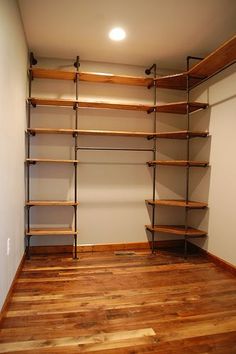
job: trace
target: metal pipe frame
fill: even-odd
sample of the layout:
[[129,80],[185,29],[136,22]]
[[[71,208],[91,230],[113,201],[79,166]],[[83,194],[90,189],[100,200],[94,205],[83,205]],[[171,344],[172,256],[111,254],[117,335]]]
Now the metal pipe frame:
[[[78,190],[77,186],[78,174],[78,168],[77,163],[74,163],[74,203],[75,201],[74,210],[74,228],[75,232],[74,237],[74,258],[76,259],[78,258],[77,253],[77,239],[78,223],[77,219],[78,215],[78,209],[77,205],[78,197]],[[74,61],[74,67],[76,68],[75,85],[75,95],[76,101],[78,100],[79,86],[79,70],[80,64],[79,55],[78,57],[77,55],[75,63]],[[73,134],[74,140],[74,159],[77,160],[78,144],[78,133],[74,133],[76,134]],[[75,113],[75,129],[78,129],[78,103],[76,103],[74,107]]]
[[[31,164],[27,163],[26,170],[26,177],[27,181],[26,190],[26,197],[28,203],[30,200],[30,165]],[[31,105],[28,101],[27,106],[27,128],[30,129],[31,123]],[[29,71],[28,84],[28,89],[29,97],[31,97],[32,86],[32,82],[33,78],[32,72],[31,70]],[[26,207],[27,219],[27,231],[29,234],[30,228],[30,207],[28,206]],[[27,235],[27,245],[26,250],[27,258],[30,259],[30,243],[31,235]],[[29,62],[30,62],[30,70],[32,67],[32,66],[37,64],[37,61],[34,56],[32,52],[30,52]],[[27,158],[30,158],[30,133],[27,133]]]
[[[145,74],[150,75],[152,71],[153,73],[153,85],[148,87],[149,90],[152,87],[154,87],[154,93],[153,100],[154,106],[156,106],[157,100],[157,88],[155,78],[156,80],[157,72],[157,67],[154,63],[151,67],[145,70]],[[156,195],[156,175],[157,167],[155,164],[153,167],[153,185],[152,198],[153,202],[155,201]],[[157,131],[157,110],[156,108],[153,108],[147,112],[150,113],[154,113],[153,128],[153,133],[155,134]],[[157,137],[153,134],[152,140],[153,138],[153,147],[151,150],[153,153],[153,160],[156,160],[157,146]],[[155,225],[156,207],[155,202],[152,205],[152,227],[153,229]],[[151,245],[153,255],[156,251],[155,244],[155,231],[151,231],[152,236]]]
[[[186,182],[185,197],[187,206],[185,208],[185,226],[184,247],[184,258],[187,259],[188,252],[187,243],[188,239],[187,232],[188,228],[189,212],[190,209],[188,208],[189,198],[189,186],[190,172],[190,168],[189,163],[186,167]],[[191,130],[190,129],[190,112],[189,108],[190,96],[190,89],[189,80],[191,76],[191,75],[187,74],[186,88],[187,98],[187,131]],[[192,56],[187,56],[186,60],[187,62],[187,72],[189,71],[190,67],[190,60],[203,60],[203,58]],[[188,133],[187,136],[187,147],[186,160],[189,161],[190,159],[190,137]]]
[[89,147],[91,146],[85,147],[81,147],[79,146],[78,145],[77,150],[87,150],[104,151],[131,151],[138,152],[149,151],[153,151],[153,149],[137,148],[124,148],[116,147],[118,148],[102,147]]

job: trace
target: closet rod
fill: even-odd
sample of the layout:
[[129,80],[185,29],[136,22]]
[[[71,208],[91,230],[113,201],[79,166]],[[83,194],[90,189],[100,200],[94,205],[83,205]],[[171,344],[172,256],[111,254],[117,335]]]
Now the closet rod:
[[99,147],[92,147],[88,146],[90,147],[77,147],[78,150],[94,150],[101,151],[99,150],[104,151],[138,151],[136,152],[143,151],[148,151],[153,152],[153,149],[137,148],[115,148]]

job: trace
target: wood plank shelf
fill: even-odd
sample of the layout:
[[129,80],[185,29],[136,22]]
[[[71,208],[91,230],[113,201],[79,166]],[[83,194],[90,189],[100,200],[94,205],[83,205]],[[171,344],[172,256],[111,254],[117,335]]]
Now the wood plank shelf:
[[189,113],[193,113],[194,112],[202,109],[206,109],[208,106],[208,104],[206,103],[194,102],[188,102],[190,103],[184,102],[178,102],[174,103],[160,104],[156,106],[157,112],[166,113],[183,114],[187,114],[187,105],[189,108]]
[[159,77],[155,79],[157,87],[162,88],[180,90],[187,90],[187,75],[189,75],[189,85],[190,89],[201,83],[202,81],[207,79],[214,75],[228,66],[236,62],[236,36],[234,36],[213,52],[205,58],[192,67],[189,71],[177,74]]
[[[186,90],[187,84],[187,78],[188,72],[184,72],[182,73],[158,77],[155,79],[157,87],[157,88],[161,88],[177,90]],[[189,84],[190,88],[201,82],[205,77],[204,76],[198,77],[191,77],[190,75],[189,80]]]
[[182,207],[192,209],[203,209],[207,207],[207,203],[192,201],[188,201],[188,203],[187,204],[186,200],[182,200],[164,199],[159,199],[159,200],[152,201],[154,200],[146,200],[146,202],[150,205],[171,206],[169,207]]
[[75,206],[79,205],[79,202],[69,201],[62,201],[42,200],[32,200],[27,202],[26,201],[26,206]]
[[110,102],[88,101],[71,100],[67,99],[61,99],[39,98],[28,98],[28,102],[29,102],[34,106],[54,106],[69,107],[73,107],[77,104],[79,108],[87,108],[108,109],[130,110],[135,111],[145,111],[147,112],[154,107],[154,106],[142,104],[132,104],[118,103]]
[[53,159],[37,158],[27,158],[26,161],[27,163],[31,163],[32,164],[40,162],[45,163],[77,163],[80,161],[76,160],[59,159]]
[[186,166],[193,167],[206,167],[208,166],[208,162],[206,161],[196,161],[178,160],[153,160],[146,163],[150,166],[158,165],[171,166],[175,166],[188,167]]
[[210,133],[207,131],[189,131],[185,130],[181,131],[163,132],[154,133],[148,132],[121,131],[96,130],[69,129],[41,128],[28,128],[27,130],[31,135],[40,134],[69,134],[74,135],[72,134],[78,133],[78,135],[87,135],[116,136],[139,137],[153,138],[154,137],[166,139],[187,139],[187,137],[191,138],[198,137],[207,137]]
[[199,137],[206,137],[210,134],[209,133],[208,131],[192,131],[184,130],[182,131],[178,131],[164,132],[160,132],[152,134],[151,138],[155,137],[165,139],[183,139]]
[[99,83],[120,84],[122,85],[139,86],[147,87],[153,84],[153,79],[148,77],[141,77],[121,75],[117,75],[105,73],[86,72],[66,71],[50,69],[37,68],[33,68],[28,70],[31,71],[33,78],[48,79],[71,80],[75,80],[77,74],[80,81]]
[[70,228],[31,228],[30,230],[26,232],[26,235],[29,236],[41,236],[56,235],[54,236],[63,235],[75,235],[79,233]]
[[171,234],[183,236],[194,237],[202,237],[207,235],[207,232],[197,229],[190,227],[189,226],[186,230],[184,225],[156,225],[153,227],[150,225],[145,225],[146,229],[152,232],[157,232]]
[[38,98],[28,98],[28,101],[34,106],[53,106],[70,107],[74,107],[77,103],[79,108],[86,108],[109,109],[115,109],[124,110],[141,111],[152,112],[156,108],[157,112],[165,113],[186,114],[187,112],[187,106],[189,106],[189,111],[190,113],[194,112],[198,110],[207,108],[208,104],[204,103],[196,102],[189,102],[191,103],[184,102],[180,102],[163,104],[155,105],[157,106],[138,104],[133,104],[115,103],[109,102],[87,101],[83,101],[63,99]]
[[72,134],[72,135],[76,133],[79,135],[93,135],[100,136],[98,135],[105,136],[113,136],[142,137],[146,137],[146,138],[152,135],[152,133],[150,132],[145,132],[125,131],[119,131],[99,130],[91,130],[71,129],[62,129],[42,128],[31,128],[26,130],[32,134]]

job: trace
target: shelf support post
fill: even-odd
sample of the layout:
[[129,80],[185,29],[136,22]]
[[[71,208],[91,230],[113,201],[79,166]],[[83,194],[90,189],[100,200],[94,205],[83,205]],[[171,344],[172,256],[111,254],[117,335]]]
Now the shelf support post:
[[[32,73],[32,66],[37,64],[37,61],[34,56],[32,52],[30,52],[30,56],[29,60],[30,64],[30,68],[28,76],[28,88],[29,98],[31,98],[31,92],[33,76]],[[26,168],[26,199],[28,203],[30,200],[30,165],[31,164],[27,163]],[[31,125],[31,104],[29,101],[27,104],[27,130],[30,129]],[[30,209],[28,206],[26,209],[27,217],[26,215],[27,229],[28,234],[30,230]],[[27,133],[27,150],[26,154],[28,159],[30,158],[30,144],[31,140],[30,137],[30,133]],[[27,258],[30,259],[30,237],[31,236],[27,235],[27,249],[26,254],[27,252]]]
[[[156,105],[157,101],[157,97],[156,77],[157,73],[156,72],[157,67],[154,63],[150,68],[146,69],[145,72],[148,76],[152,71],[153,73],[153,88],[154,86],[153,99],[154,109],[151,111],[154,113],[153,118],[153,134],[154,132],[153,139],[153,158],[154,162],[156,160],[157,144],[157,139],[155,134],[157,131],[157,110]],[[152,233],[151,245],[152,253],[154,254],[156,249],[155,248],[155,233],[154,228],[155,224],[156,208],[155,202],[156,194],[156,166],[154,163],[153,168],[153,176],[152,197],[152,201],[153,199],[152,208],[152,230],[151,235]]]
[[[74,237],[74,258],[76,259],[78,258],[77,253],[77,234],[78,228],[77,213],[78,209],[77,206],[78,194],[77,190],[78,176],[78,165],[76,162],[74,165],[74,203],[75,201],[74,210],[74,228],[75,232]],[[78,102],[79,80],[79,75],[80,59],[78,55],[74,64],[74,65],[76,69],[75,80],[75,94],[76,98],[75,111],[75,128],[77,131],[78,127]],[[77,160],[78,154],[78,133],[74,133],[74,159]]]

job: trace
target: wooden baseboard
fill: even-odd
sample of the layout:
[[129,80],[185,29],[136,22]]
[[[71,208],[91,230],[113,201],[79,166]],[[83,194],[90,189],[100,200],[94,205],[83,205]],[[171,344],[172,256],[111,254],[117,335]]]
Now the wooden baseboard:
[[0,323],[2,319],[7,310],[12,294],[16,281],[18,278],[21,271],[23,267],[26,256],[25,253],[24,253],[19,265],[17,269],[11,285],[6,297],[6,298],[1,309],[0,314]]
[[192,243],[189,243],[191,248],[195,249],[206,257],[212,262],[224,269],[228,271],[229,271],[235,275],[236,275],[236,267],[232,264],[218,257],[196,245]]
[[[138,242],[134,243],[128,243],[106,244],[90,244],[80,245],[77,249],[79,253],[90,252],[118,251],[127,250],[144,250],[151,249],[151,245],[150,242]],[[72,253],[73,249],[73,245],[58,245],[54,246],[31,246],[31,254],[51,254],[68,253]],[[164,240],[160,241],[156,241],[154,245],[158,248],[162,248],[181,247],[183,246],[183,240]]]

